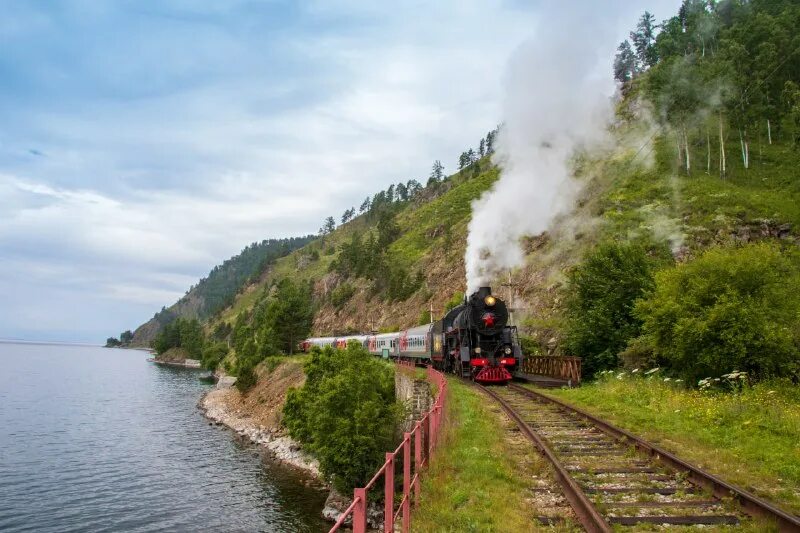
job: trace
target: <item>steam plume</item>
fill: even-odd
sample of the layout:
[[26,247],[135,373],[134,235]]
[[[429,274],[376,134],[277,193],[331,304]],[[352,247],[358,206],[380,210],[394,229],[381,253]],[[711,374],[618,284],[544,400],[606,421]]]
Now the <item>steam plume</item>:
[[[519,241],[522,236],[538,234],[546,230],[555,216],[570,209],[580,186],[573,178],[569,159],[580,149],[590,147],[604,140],[611,115],[614,85],[611,76],[611,64],[617,39],[617,17],[605,2],[582,2],[580,7],[563,1],[560,7],[544,10],[534,37],[522,45],[510,58],[505,83],[504,116],[494,160],[502,169],[501,177],[491,190],[473,203],[465,257],[468,293],[488,283],[505,270],[521,264],[524,258]],[[630,17],[632,7],[623,2],[614,8]]]

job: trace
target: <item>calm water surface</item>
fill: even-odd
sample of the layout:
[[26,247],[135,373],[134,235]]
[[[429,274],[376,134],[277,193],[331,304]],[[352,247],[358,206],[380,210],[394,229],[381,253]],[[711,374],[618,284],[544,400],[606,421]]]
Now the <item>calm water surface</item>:
[[147,362],[145,352],[87,347],[0,343],[0,531],[322,531],[328,529],[318,516],[326,494],[304,487],[290,470],[263,461],[255,447],[238,443],[230,432],[209,425],[195,406],[206,385],[199,382],[196,370],[156,366]]

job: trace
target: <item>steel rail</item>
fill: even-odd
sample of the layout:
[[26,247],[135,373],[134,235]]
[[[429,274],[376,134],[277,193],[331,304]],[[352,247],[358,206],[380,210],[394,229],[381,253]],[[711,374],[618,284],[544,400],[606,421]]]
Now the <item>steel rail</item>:
[[[688,481],[709,491],[716,497],[720,499],[733,498],[743,511],[748,515],[776,521],[781,532],[800,532],[800,518],[776,507],[768,502],[705,471],[679,458],[673,454],[631,433],[566,402],[515,384],[510,383],[507,387],[530,398],[554,404],[583,418],[611,437],[631,444],[654,459],[675,469],[688,473]],[[521,428],[528,426],[520,421],[519,417],[512,416]],[[495,394],[483,388],[492,397],[503,403]],[[503,407],[508,412],[507,406]]]
[[551,463],[555,471],[556,479],[561,486],[566,497],[584,528],[590,533],[612,533],[612,527],[607,523],[594,506],[583,491],[563,466],[554,453],[541,437],[533,431],[507,402],[488,388],[481,385],[475,384],[479,389],[495,400],[518,426],[525,435]]

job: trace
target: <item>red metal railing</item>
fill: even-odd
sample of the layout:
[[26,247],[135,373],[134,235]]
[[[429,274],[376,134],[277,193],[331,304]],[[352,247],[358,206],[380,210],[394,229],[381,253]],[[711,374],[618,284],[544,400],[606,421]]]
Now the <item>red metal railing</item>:
[[[400,445],[392,452],[387,452],[384,464],[363,488],[355,488],[352,504],[345,510],[331,529],[330,533],[336,532],[351,515],[353,533],[365,533],[367,529],[367,515],[368,499],[367,492],[377,484],[382,475],[384,479],[384,532],[393,532],[396,521],[401,523],[401,532],[409,532],[411,505],[418,506],[420,490],[420,472],[428,463],[439,439],[447,393],[447,383],[443,374],[428,366],[427,375],[429,382],[435,385],[438,390],[433,406],[414,426],[411,432],[406,432]],[[395,467],[398,460],[402,463],[402,497],[395,511]],[[404,366],[414,367],[414,363],[398,362]],[[412,454],[413,458],[413,477],[412,474]]]

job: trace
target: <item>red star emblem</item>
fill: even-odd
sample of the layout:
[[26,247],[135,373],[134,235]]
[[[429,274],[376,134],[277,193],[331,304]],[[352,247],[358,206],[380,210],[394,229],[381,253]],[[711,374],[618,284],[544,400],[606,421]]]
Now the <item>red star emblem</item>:
[[495,316],[491,313],[485,313],[482,317],[485,327],[489,328],[494,326],[495,322]]

